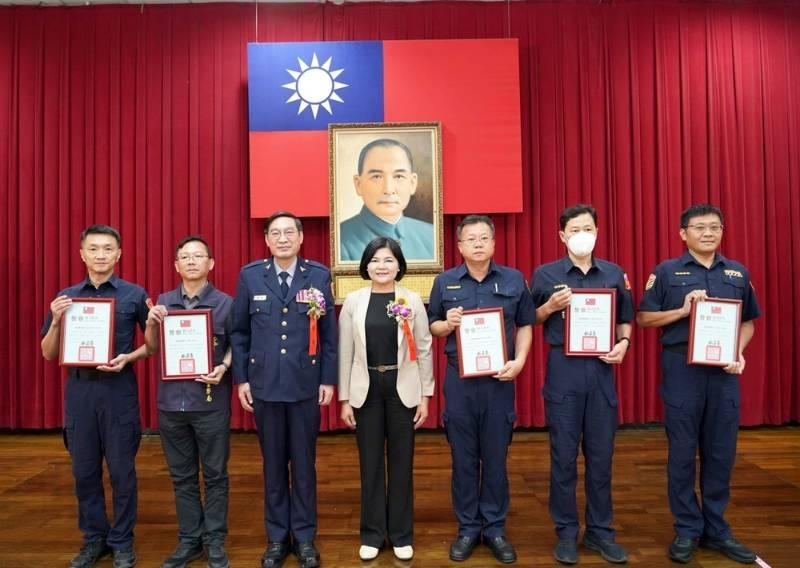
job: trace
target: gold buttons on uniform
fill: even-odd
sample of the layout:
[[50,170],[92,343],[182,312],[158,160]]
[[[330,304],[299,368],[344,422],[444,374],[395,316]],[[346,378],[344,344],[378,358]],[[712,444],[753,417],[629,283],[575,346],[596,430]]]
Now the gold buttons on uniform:
[[282,321],[281,324],[284,328],[285,327],[287,326],[287,322],[286,321]]
[[283,313],[288,313],[288,311],[289,311],[287,307],[284,307],[282,310]]
[[285,340],[287,339],[287,335],[283,334],[282,336],[281,334],[281,339],[284,340]]
[[285,356],[286,352],[287,352],[285,348],[282,348],[281,350],[281,354],[284,354]]

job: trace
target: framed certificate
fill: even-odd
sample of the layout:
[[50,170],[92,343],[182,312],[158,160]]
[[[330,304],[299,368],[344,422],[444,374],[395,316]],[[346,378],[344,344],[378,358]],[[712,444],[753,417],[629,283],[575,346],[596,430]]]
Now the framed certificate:
[[167,380],[193,379],[209,373],[212,369],[213,360],[212,355],[212,312],[208,308],[198,310],[170,310],[164,318],[161,327],[161,345],[162,379]]
[[461,323],[456,333],[459,368],[459,373],[462,378],[486,376],[497,374],[507,361],[506,342],[504,324],[504,313],[502,308],[468,310],[463,312]]
[[571,303],[565,311],[565,321],[564,352],[566,356],[591,356],[595,357],[604,355],[611,351],[614,345],[616,318],[616,289],[591,289],[587,288],[577,289],[572,288]]
[[742,300],[711,298],[705,300],[693,302],[690,314],[690,331],[687,358],[689,364],[716,366],[723,367],[738,360]]
[[114,356],[114,330],[115,300],[111,298],[73,298],[71,306],[66,310],[62,317],[60,358],[59,363],[65,366],[88,367],[95,367],[108,364]]

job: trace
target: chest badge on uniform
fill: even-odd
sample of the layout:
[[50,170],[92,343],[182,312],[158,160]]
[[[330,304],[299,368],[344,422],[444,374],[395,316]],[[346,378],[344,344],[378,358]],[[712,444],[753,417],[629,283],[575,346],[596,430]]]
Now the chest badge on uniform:
[[446,289],[451,290],[461,289],[462,286],[459,284],[455,285],[447,285]]
[[730,269],[724,269],[724,274],[729,277],[742,278],[743,278],[743,275],[741,271]]
[[656,280],[656,275],[654,274],[650,274],[646,283],[645,290],[649,290],[652,289],[655,284]]
[[568,287],[567,284],[556,284],[552,287],[557,290],[559,289],[563,289]]
[[689,276],[693,274],[689,271],[677,271],[673,273],[675,274],[673,275],[680,276]]
[[265,294],[261,294],[263,295],[254,295],[253,297],[253,301],[266,301],[267,297]]

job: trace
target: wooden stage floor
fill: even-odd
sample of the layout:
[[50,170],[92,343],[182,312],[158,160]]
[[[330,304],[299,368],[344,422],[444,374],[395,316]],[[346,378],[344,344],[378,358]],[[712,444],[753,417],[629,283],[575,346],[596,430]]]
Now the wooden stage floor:
[[[447,560],[447,549],[456,529],[450,498],[450,455],[442,432],[418,434],[415,476],[415,559],[410,562],[396,561],[386,549],[374,562],[364,563],[358,560],[359,492],[355,438],[349,434],[321,435],[318,448],[319,530],[317,541],[326,567],[350,567],[409,566],[431,568],[450,566],[478,567],[499,566],[484,546],[479,547],[469,561],[459,564]],[[60,433],[32,434],[0,434],[0,567],[28,567],[45,568],[65,566],[80,545],[68,455],[62,446]],[[741,432],[728,517],[738,538],[753,547],[772,568],[800,566],[800,427],[746,429]],[[626,429],[618,432],[614,465],[615,518],[619,541],[629,550],[631,565],[651,567],[674,566],[666,557],[666,549],[673,535],[666,494],[666,440],[661,428]],[[549,453],[546,432],[521,432],[515,434],[509,464],[512,499],[507,533],[518,550],[518,566],[554,566],[551,553],[555,538],[547,510]],[[257,567],[265,545],[262,512],[261,460],[255,433],[237,433],[232,436],[231,479],[228,549],[233,567]],[[172,488],[157,435],[144,437],[138,458],[139,492],[139,518],[136,530],[136,547],[141,568],[157,567],[175,546],[176,530]],[[691,566],[712,567],[739,566],[715,553],[700,550]],[[581,550],[580,566],[609,566],[595,554]],[[97,566],[110,567],[112,562],[106,558]],[[190,566],[201,568],[206,564],[198,560]],[[297,566],[292,558],[284,566]],[[584,501],[579,487],[580,508]]]

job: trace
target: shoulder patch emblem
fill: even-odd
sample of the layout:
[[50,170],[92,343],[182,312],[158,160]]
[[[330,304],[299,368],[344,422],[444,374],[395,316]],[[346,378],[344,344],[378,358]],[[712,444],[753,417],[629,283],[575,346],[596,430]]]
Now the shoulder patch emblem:
[[655,285],[656,279],[656,275],[654,274],[650,274],[646,283],[645,290],[650,290]]

